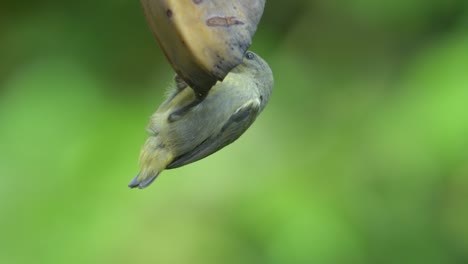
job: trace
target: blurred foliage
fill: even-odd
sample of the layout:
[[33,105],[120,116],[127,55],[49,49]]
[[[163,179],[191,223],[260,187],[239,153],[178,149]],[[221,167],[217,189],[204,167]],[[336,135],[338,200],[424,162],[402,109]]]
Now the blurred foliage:
[[138,1],[53,1],[28,2],[5,0],[0,4],[0,240],[0,263],[371,263],[468,263],[468,2],[464,0],[365,1],[307,0],[269,1],[252,48],[270,63],[276,78],[275,91],[269,106],[251,129],[236,143],[215,155],[189,166],[164,172],[151,187],[143,191],[129,190],[126,185],[136,172],[139,149],[146,137],[144,129],[149,116],[161,101],[173,74],[148,29]]

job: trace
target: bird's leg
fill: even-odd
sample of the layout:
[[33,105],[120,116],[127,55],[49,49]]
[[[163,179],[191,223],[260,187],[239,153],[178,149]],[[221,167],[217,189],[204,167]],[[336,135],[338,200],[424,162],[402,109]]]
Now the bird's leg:
[[180,108],[176,110],[172,113],[169,115],[168,120],[169,122],[173,122],[178,120],[184,115],[191,110],[191,109],[199,104],[206,98],[207,94],[197,93],[195,98],[192,102],[187,105]]
[[176,87],[178,91],[181,91],[187,87],[188,87],[188,85],[177,73],[174,78],[175,84],[176,82]]
[[165,102],[166,102],[165,104],[169,102],[173,99],[181,92],[186,88],[188,87],[188,84],[177,74],[174,76],[175,88],[168,97]]
[[175,85],[174,89],[172,89],[165,100],[161,105],[161,107],[165,107],[166,106],[181,92],[188,87],[189,87],[187,83],[177,74],[174,77],[174,81]]

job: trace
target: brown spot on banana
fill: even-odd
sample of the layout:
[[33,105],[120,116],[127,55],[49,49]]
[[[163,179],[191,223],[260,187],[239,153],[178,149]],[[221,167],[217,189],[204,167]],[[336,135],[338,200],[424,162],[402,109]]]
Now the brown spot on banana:
[[212,27],[221,26],[225,26],[240,25],[244,25],[244,22],[241,21],[236,19],[237,18],[233,16],[229,17],[222,17],[216,16],[218,17],[213,17],[207,20],[206,23],[207,25]]

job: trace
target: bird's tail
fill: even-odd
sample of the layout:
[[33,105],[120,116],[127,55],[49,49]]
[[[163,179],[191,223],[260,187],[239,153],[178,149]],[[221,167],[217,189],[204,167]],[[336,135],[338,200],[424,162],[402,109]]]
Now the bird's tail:
[[140,189],[146,188],[148,186],[156,179],[159,174],[159,171],[158,173],[152,176],[151,176],[144,180],[141,180],[140,173],[136,175],[128,185],[128,187],[132,188],[136,188],[137,187]]
[[163,144],[160,144],[158,139],[155,135],[148,138],[143,147],[140,154],[140,173],[136,176],[133,179],[128,185],[131,188],[137,188],[142,189],[148,186],[155,180],[162,170],[164,170],[170,162],[171,157],[170,153]]

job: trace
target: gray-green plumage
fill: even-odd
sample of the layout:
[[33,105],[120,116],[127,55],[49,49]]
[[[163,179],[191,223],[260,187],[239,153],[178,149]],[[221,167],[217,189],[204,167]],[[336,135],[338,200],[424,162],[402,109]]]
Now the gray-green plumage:
[[247,52],[243,62],[229,73],[223,82],[218,82],[210,91],[207,97],[199,102],[192,89],[188,89],[177,79],[173,91],[153,115],[147,129],[150,135],[142,149],[140,157],[141,172],[130,182],[129,187],[143,188],[151,184],[162,170],[176,168],[199,160],[219,150],[239,138],[248,128],[267,104],[273,88],[273,78],[272,73],[267,63],[257,55],[251,52]]

